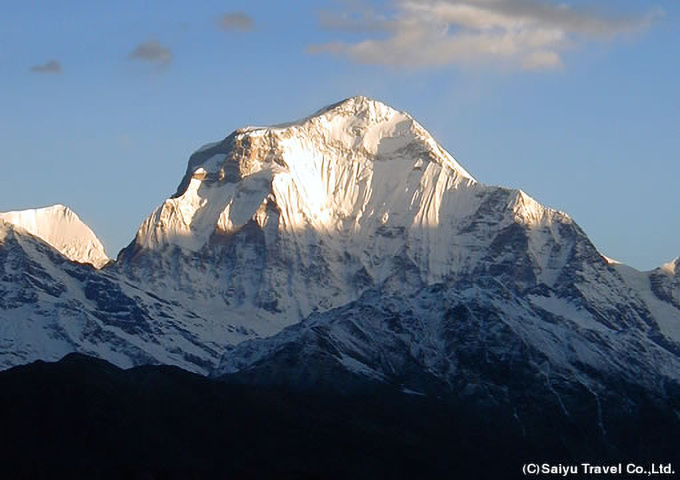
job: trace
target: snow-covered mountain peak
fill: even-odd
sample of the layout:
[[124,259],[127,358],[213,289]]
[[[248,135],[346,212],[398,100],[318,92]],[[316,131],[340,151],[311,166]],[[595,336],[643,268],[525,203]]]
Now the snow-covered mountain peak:
[[[395,121],[414,121],[409,114],[397,110],[379,101],[362,96],[354,96],[324,107],[312,114],[301,119],[267,126],[249,126],[238,129],[236,133],[245,133],[270,130],[281,130],[293,127],[303,127],[315,124],[331,123],[343,119],[351,122],[352,127],[362,127],[367,128],[381,123]],[[360,134],[360,130],[355,130],[354,134]]]
[[411,116],[404,112],[399,111],[379,101],[363,96],[354,96],[326,106],[322,108],[310,115],[298,120],[273,125],[265,127],[250,126],[238,130],[242,132],[264,129],[283,129],[295,126],[303,126],[308,123],[320,118],[327,120],[341,117],[352,118],[357,123],[374,124],[389,120],[393,117],[398,116],[413,120]]
[[607,264],[612,265],[622,265],[621,262],[613,258],[609,257],[605,255],[602,255],[602,256],[607,263]]
[[395,109],[381,102],[362,95],[357,95],[345,99],[327,106],[321,109],[310,117],[326,115],[330,113],[334,115],[343,114],[358,117],[374,117],[372,118],[388,117],[400,113]]
[[326,124],[332,128],[339,125],[350,131],[349,133],[359,136],[376,126],[387,127],[391,124],[404,123],[411,124],[415,123],[414,119],[405,112],[399,111],[381,102],[362,96],[355,96],[330,105],[323,108],[309,117],[296,124],[303,125],[310,123]]
[[203,247],[215,232],[230,233],[237,231],[252,219],[262,226],[269,220],[283,230],[355,231],[376,220],[381,225],[388,218],[403,218],[398,227],[408,227],[407,219],[419,215],[407,213],[425,198],[438,197],[429,203],[433,212],[418,220],[419,225],[431,227],[438,221],[438,206],[445,191],[460,185],[470,186],[476,183],[473,177],[462,167],[409,115],[367,97],[353,97],[327,107],[302,120],[268,127],[248,127],[237,130],[222,141],[204,146],[192,155],[185,175],[175,195],[158,208],[140,228],[135,244],[148,248],[171,244],[195,251]]
[[[217,173],[223,166],[224,159],[237,163],[239,172],[243,175],[254,173],[264,166],[261,157],[256,159],[251,155],[236,155],[226,158],[215,155],[230,147],[255,147],[267,150],[266,161],[275,159],[277,153],[288,153],[286,160],[297,161],[305,158],[296,152],[297,143],[302,142],[304,147],[319,150],[331,150],[329,160],[356,161],[361,156],[353,155],[337,155],[345,150],[357,150],[370,160],[388,160],[397,153],[404,154],[407,149],[411,155],[421,153],[429,160],[445,165],[468,179],[475,179],[443,149],[437,143],[426,130],[407,113],[398,111],[378,101],[361,96],[356,96],[328,106],[301,120],[264,127],[251,126],[238,129],[223,141],[204,145],[192,157],[186,175],[190,176],[203,170],[207,173]],[[181,193],[189,181],[186,176],[177,193]]]
[[48,207],[0,213],[0,219],[39,238],[50,245],[71,260],[83,263],[89,263],[99,268],[109,261],[103,246],[92,230],[69,208],[60,204]]
[[146,290],[181,305],[195,305],[193,314],[203,319],[216,319],[215,330],[234,343],[248,337],[269,335],[316,312],[328,310],[358,299],[367,289],[399,290],[482,277],[510,283],[517,289],[548,288],[575,277],[578,268],[597,270],[606,264],[581,230],[566,214],[543,206],[522,191],[477,183],[411,116],[364,97],[355,97],[327,107],[300,121],[268,127],[249,127],[237,130],[222,141],[204,146],[193,154],[176,194],[166,200],[143,222],[133,243],[119,254],[115,269],[134,282],[144,282]]
[[513,212],[515,221],[521,224],[534,227],[541,226],[546,226],[552,223],[557,222],[569,224],[574,221],[566,213],[547,207],[541,204],[522,190],[518,190],[510,206]]
[[680,272],[680,256],[669,262],[663,265],[659,268],[663,271],[671,275],[675,275],[676,273]]

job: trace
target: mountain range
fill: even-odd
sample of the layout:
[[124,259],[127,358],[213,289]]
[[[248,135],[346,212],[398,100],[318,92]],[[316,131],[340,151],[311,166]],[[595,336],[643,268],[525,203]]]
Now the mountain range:
[[651,404],[677,423],[680,410],[680,258],[649,272],[642,272],[604,257],[570,216],[538,203],[524,191],[482,184],[469,173],[410,115],[365,97],[352,97],[295,122],[267,127],[245,127],[194,152],[176,191],[148,216],[129,245],[110,261],[93,232],[64,206],[0,214],[0,366],[4,369],[38,360],[55,361],[72,351],[94,356],[124,368],[150,364],[172,365],[234,385],[351,394],[387,388],[405,395],[455,399],[460,405],[477,406],[507,419],[525,437],[545,430],[540,417],[548,412],[564,429],[581,432],[558,441],[565,448],[583,452],[574,439],[588,439],[608,452],[625,452],[631,441],[620,419],[638,418]]

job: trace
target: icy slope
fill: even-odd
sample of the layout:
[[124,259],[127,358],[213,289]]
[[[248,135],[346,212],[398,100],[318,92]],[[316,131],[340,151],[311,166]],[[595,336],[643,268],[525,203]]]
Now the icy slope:
[[92,230],[80,220],[78,216],[66,206],[60,205],[54,205],[49,207],[19,211],[0,213],[0,219],[19,227],[31,234],[36,236],[52,246],[69,259],[83,263],[89,263],[99,268],[109,261],[103,246]]

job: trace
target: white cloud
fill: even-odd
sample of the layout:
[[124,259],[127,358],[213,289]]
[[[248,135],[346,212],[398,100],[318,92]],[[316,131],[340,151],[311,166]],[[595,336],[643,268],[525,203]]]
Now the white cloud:
[[335,42],[308,46],[309,53],[327,53],[346,57],[358,63],[414,67],[428,67],[462,63],[489,63],[515,66],[526,69],[549,69],[563,67],[562,52],[582,40],[605,39],[636,31],[648,26],[657,12],[635,17],[601,13],[591,10],[573,9],[566,5],[536,0],[391,0],[381,12],[353,1],[353,7],[334,14],[326,12],[321,16],[321,25],[330,30],[361,34],[368,38],[354,42]]

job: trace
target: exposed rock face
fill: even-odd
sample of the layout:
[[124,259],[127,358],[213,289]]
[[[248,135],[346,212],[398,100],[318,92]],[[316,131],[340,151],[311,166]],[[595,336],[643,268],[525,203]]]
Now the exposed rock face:
[[660,299],[671,304],[680,310],[680,256],[674,260],[651,272],[650,276],[651,284],[651,288],[655,296]]

